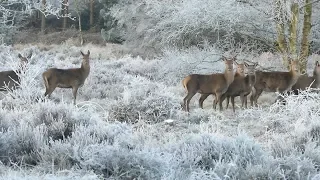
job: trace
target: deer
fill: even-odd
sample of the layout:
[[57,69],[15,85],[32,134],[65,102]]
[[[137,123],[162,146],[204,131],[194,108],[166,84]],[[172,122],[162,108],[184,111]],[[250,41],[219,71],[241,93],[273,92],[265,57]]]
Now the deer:
[[44,96],[48,96],[50,99],[50,97],[52,93],[56,88],[56,87],[63,88],[72,88],[73,98],[73,103],[75,106],[76,102],[77,92],[80,86],[81,87],[82,87],[84,83],[90,72],[90,68],[89,59],[90,51],[88,50],[87,54],[84,54],[81,50],[80,52],[83,58],[80,68],[61,69],[55,68],[51,68],[45,71],[42,75],[46,90]]
[[253,88],[252,93],[250,100],[251,105],[252,107],[254,103],[257,108],[257,100],[263,91],[270,92],[277,92],[281,94],[287,93],[298,80],[300,76],[300,69],[299,62],[300,61],[296,60],[289,59],[289,68],[290,68],[289,72],[277,71],[269,72],[257,71],[256,74],[256,82]]
[[221,100],[220,103],[222,107],[222,103],[226,97],[227,99],[226,109],[227,107],[228,109],[229,99],[231,96],[231,100],[233,112],[235,112],[234,102],[234,98],[238,96],[240,96],[241,104],[241,108],[243,108],[245,104],[245,108],[247,108],[247,97],[251,92],[256,80],[256,76],[255,72],[256,68],[258,65],[258,63],[254,63],[253,65],[250,65],[245,62],[244,63],[244,64],[247,69],[247,75],[245,76],[241,76],[235,77],[234,81],[230,85],[226,93],[221,96]]
[[[223,56],[223,59],[225,64],[225,68],[224,73],[217,73],[208,75],[198,74],[193,74],[189,75],[183,79],[182,83],[184,88],[187,90],[187,94],[183,100],[183,109],[188,112],[189,112],[189,105],[190,101],[192,98],[196,93],[205,94],[214,94],[215,96],[215,102],[213,106],[214,109],[216,109],[216,105],[220,100],[222,94],[226,92],[229,86],[233,81],[234,79],[233,64],[236,58],[236,57],[229,59]],[[219,110],[222,110],[221,106]]]
[[[236,73],[234,75],[234,80],[236,80],[236,79],[241,77],[245,77],[245,71],[244,73],[245,67],[246,66],[242,63],[237,63],[235,60],[234,62],[236,63],[237,67]],[[199,107],[203,109],[203,104],[204,100],[211,94],[201,94],[201,96],[199,100]],[[215,104],[215,100],[214,98],[214,102]],[[231,85],[233,84],[232,82]]]
[[15,70],[5,71],[1,71],[0,74],[0,91],[14,90],[18,88],[20,85],[20,76],[21,72],[25,67],[25,66],[28,62],[28,58],[29,60],[32,56],[32,52],[26,57],[22,56],[19,52],[18,57],[20,60],[20,64],[18,69],[14,71]]
[[301,75],[295,85],[293,85],[291,90],[292,90],[295,95],[297,95],[299,94],[299,90],[306,90],[308,87],[313,88],[320,88],[320,64],[317,60],[315,63],[315,66],[313,72],[313,76],[308,76],[307,74],[303,75]]

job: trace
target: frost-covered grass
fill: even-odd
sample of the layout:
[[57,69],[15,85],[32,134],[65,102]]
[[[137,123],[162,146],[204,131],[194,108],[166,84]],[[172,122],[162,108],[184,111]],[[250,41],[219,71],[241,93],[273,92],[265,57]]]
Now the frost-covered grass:
[[[242,110],[238,108],[234,114],[230,108],[222,112],[212,110],[212,98],[208,98],[204,109],[198,109],[198,94],[191,100],[191,111],[189,115],[180,109],[185,92],[181,84],[182,78],[191,73],[204,73],[221,72],[223,64],[219,59],[218,53],[213,47],[204,50],[192,49],[185,51],[167,50],[161,58],[145,60],[138,57],[134,58],[128,55],[116,59],[111,50],[90,46],[80,48],[65,44],[60,46],[53,46],[45,50],[34,46],[15,48],[4,46],[0,47],[2,69],[10,69],[19,52],[25,55],[32,51],[33,56],[25,73],[22,77],[22,87],[14,92],[1,94],[0,125],[0,179],[150,179],[313,179],[319,178],[320,162],[320,96],[315,92],[304,92],[300,95],[285,97],[288,105],[272,104],[275,94],[266,94],[258,102],[264,106]],[[81,60],[80,50],[86,51],[88,48],[91,52],[91,72],[84,86],[80,88],[76,107],[72,102],[72,94],[70,89],[56,89],[51,98],[41,101],[44,90],[41,74],[48,67],[58,67],[62,68],[79,67]],[[270,62],[262,55],[256,59],[266,68],[277,61],[276,57],[270,58]],[[313,62],[311,58],[310,63],[310,72]]]

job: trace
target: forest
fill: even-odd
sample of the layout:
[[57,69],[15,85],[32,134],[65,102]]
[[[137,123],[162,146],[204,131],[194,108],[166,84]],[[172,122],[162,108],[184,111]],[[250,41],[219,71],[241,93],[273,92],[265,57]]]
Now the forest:
[[[320,179],[320,0],[146,0],[0,0],[0,180],[41,180],[45,179],[66,180],[73,179],[147,180],[278,179]],[[245,84],[248,92],[230,95],[231,101],[227,108],[226,101],[219,101],[223,95],[243,86],[231,84],[237,81]],[[219,81],[207,80],[218,76],[226,79]],[[200,101],[204,94],[206,98],[201,109]],[[247,107],[242,106],[246,99],[248,103]],[[212,107],[217,102],[217,109]],[[253,81],[245,79],[254,77]],[[212,88],[207,92],[207,86]],[[256,96],[257,104],[253,101]]]

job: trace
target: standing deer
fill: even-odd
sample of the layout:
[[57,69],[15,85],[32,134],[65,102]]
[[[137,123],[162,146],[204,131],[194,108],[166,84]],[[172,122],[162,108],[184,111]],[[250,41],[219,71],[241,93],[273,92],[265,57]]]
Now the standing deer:
[[[184,101],[183,108],[185,110],[189,113],[189,104],[191,99],[196,93],[205,94],[215,94],[215,102],[213,108],[216,109],[216,105],[220,100],[221,95],[227,91],[228,87],[233,81],[234,80],[233,63],[235,59],[235,57],[231,59],[227,59],[226,57],[222,57],[225,63],[225,69],[224,73],[218,73],[209,75],[193,74],[189,75],[183,79],[182,83],[184,87],[187,91],[188,92],[186,96],[183,100]],[[221,106],[219,110],[222,110]]]
[[42,75],[46,89],[44,96],[46,96],[51,97],[50,96],[55,89],[56,87],[63,88],[72,88],[73,96],[74,100],[74,104],[76,104],[76,99],[78,88],[82,86],[84,83],[90,72],[90,68],[89,59],[90,51],[88,50],[87,54],[85,54],[81,51],[80,51],[83,57],[82,63],[80,68],[63,69],[51,68],[44,72]]
[[247,97],[251,92],[256,80],[255,69],[258,64],[256,63],[255,63],[252,65],[250,65],[246,63],[244,63],[247,69],[247,75],[245,76],[241,76],[235,77],[234,81],[230,85],[226,93],[222,95],[220,103],[222,107],[222,103],[225,98],[227,98],[227,104],[226,108],[228,108],[229,100],[230,96],[233,110],[234,113],[235,111],[234,102],[234,98],[238,96],[240,96],[241,102],[241,108],[243,108],[244,104],[247,109]]
[[293,93],[297,95],[299,92],[299,90],[304,90],[309,87],[312,88],[320,88],[320,63],[317,61],[316,61],[313,73],[313,76],[308,76],[307,74],[305,75],[301,75],[295,85],[292,86],[292,89]]
[[0,91],[7,91],[8,89],[13,90],[19,87],[20,83],[20,78],[19,76],[21,72],[25,66],[28,62],[28,59],[30,59],[32,55],[32,53],[30,53],[27,57],[23,57],[19,52],[18,56],[20,60],[19,70],[18,68],[16,71],[10,70],[12,71],[4,71],[0,72]]
[[253,106],[253,102],[257,107],[257,100],[263,91],[270,92],[277,92],[282,94],[288,92],[297,81],[300,77],[299,62],[298,60],[289,60],[290,69],[289,72],[273,71],[275,72],[267,72],[257,71],[256,74],[256,82],[250,98],[251,106]]
[[[239,78],[241,77],[245,77],[245,71],[244,73],[245,67],[246,66],[242,63],[240,64],[235,61],[234,61],[237,65],[237,69],[235,74],[234,75],[234,81]],[[202,108],[203,108],[203,104],[204,100],[211,94],[201,94],[201,96],[199,100],[199,107]],[[215,100],[216,101],[214,98],[214,104],[216,103]],[[233,83],[230,84],[230,85],[231,86]]]

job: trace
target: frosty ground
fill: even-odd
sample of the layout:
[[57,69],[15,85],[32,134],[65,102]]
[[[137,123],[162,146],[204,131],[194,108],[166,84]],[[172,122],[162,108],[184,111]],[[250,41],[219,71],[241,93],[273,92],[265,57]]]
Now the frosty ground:
[[[264,94],[258,101],[261,106],[242,110],[237,106],[236,113],[229,109],[220,112],[212,109],[212,96],[206,100],[204,109],[198,109],[199,94],[192,99],[190,115],[181,110],[182,99],[186,95],[181,83],[182,78],[191,73],[207,73],[222,72],[223,62],[219,60],[223,52],[218,52],[212,47],[204,49],[191,49],[180,51],[175,49],[165,50],[163,55],[152,59],[146,59],[117,52],[112,45],[100,46],[88,44],[82,48],[67,44],[44,47],[39,45],[5,46],[0,47],[1,70],[14,69],[18,63],[17,53],[27,55],[31,50],[33,54],[27,70],[22,75],[21,89],[1,95],[0,124],[0,179],[180,179],[320,179],[320,96],[315,92],[303,92],[298,96],[285,97],[288,105],[273,104],[275,93]],[[45,91],[41,76],[42,72],[50,67],[68,68],[80,66],[81,60],[80,50],[91,52],[91,72],[84,86],[79,89],[76,107],[72,103],[72,94],[70,89],[55,89],[51,99],[40,100]],[[285,70],[277,56],[265,53],[253,58],[241,54],[238,58],[240,62],[245,59],[259,63],[262,67],[277,70]],[[311,75],[314,62],[318,57],[314,55],[310,57],[307,72]]]

